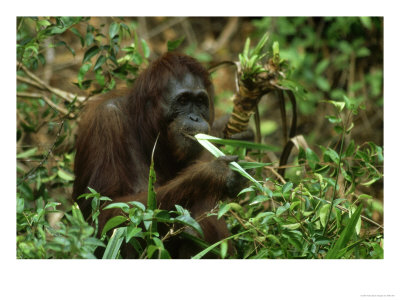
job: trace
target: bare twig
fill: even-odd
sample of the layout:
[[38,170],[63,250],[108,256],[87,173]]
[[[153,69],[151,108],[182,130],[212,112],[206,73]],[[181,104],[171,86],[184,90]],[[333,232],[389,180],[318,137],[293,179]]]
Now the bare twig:
[[[171,228],[171,230],[160,240],[164,241],[169,238],[177,235],[183,232],[188,226],[189,225],[186,225],[182,227],[175,231]],[[208,217],[208,215],[216,212],[217,207],[216,205],[213,209],[204,213],[195,219],[198,223],[200,222],[207,217]]]
[[181,25],[184,31],[186,36],[187,36],[189,44],[193,44],[195,45],[199,44],[197,42],[196,35],[193,30],[192,26],[188,19],[184,19]]
[[168,20],[162,24],[156,27],[145,35],[142,37],[147,40],[152,38],[157,35],[163,32],[167,29],[173,26],[182,22],[187,18],[185,17],[180,17],[176,18],[172,18]]
[[[29,78],[35,82],[34,86],[38,88],[43,90],[47,90],[59,97],[70,103],[74,101],[76,99],[80,102],[84,102],[86,99],[86,97],[67,92],[53,87],[49,85],[27,69],[23,64],[19,63],[17,63],[18,68],[21,68]],[[28,83],[26,80],[23,82]]]
[[49,156],[53,151],[58,140],[62,130],[64,126],[65,118],[62,119],[62,120],[58,131],[54,142],[50,148],[49,149],[47,153],[40,163],[35,167],[25,174],[21,180],[18,184],[19,185],[25,181],[41,167],[43,166],[43,165],[47,160]]
[[229,18],[227,23],[225,27],[219,36],[217,40],[211,47],[212,48],[208,50],[212,53],[215,53],[225,45],[236,31],[238,27],[239,22],[239,18],[237,17],[231,17],[233,18]]
[[[229,211],[233,216],[242,226],[244,228],[245,228],[247,231],[248,227],[243,221],[234,211],[230,209]],[[255,226],[250,222],[249,221],[249,225],[256,231],[261,235],[265,237],[267,237],[267,235],[261,231]],[[256,236],[255,241],[257,242],[263,247],[265,247],[261,241],[260,242]]]
[[43,89],[43,86],[42,86],[34,81],[33,81],[26,77],[20,76],[17,75],[17,80],[24,83],[28,84],[39,89]]
[[[65,116],[69,114],[69,111],[66,109],[59,106],[53,102],[46,96],[38,93],[18,92],[17,95],[17,97],[31,98],[38,98],[42,99],[52,108],[56,111],[61,113],[64,117]],[[69,117],[73,118],[75,116],[72,114],[71,113]]]
[[[285,179],[275,170],[276,168],[277,167],[265,166],[263,168],[268,170],[272,172],[284,185],[286,183]],[[246,156],[245,159],[246,161],[253,162],[257,162],[257,161],[253,159],[248,156]]]

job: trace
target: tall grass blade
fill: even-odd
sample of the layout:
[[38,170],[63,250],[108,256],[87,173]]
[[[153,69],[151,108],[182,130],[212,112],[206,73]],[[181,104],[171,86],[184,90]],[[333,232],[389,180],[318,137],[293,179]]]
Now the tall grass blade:
[[328,252],[325,258],[330,259],[335,259],[339,258],[344,254],[341,250],[346,247],[351,238],[355,231],[357,223],[360,217],[362,209],[362,206],[360,205],[353,214],[349,221],[349,222],[346,227],[343,231],[339,238],[331,248]]
[[191,258],[194,259],[200,259],[205,255],[216,247],[220,245],[222,243],[228,240],[241,235],[250,231],[251,230],[246,230],[248,231],[241,232],[237,234],[233,235],[218,242],[210,246],[199,253],[193,257]]
[[105,259],[115,259],[118,255],[121,245],[125,235],[126,229],[126,227],[115,228],[109,242],[108,243],[103,256],[102,258]]

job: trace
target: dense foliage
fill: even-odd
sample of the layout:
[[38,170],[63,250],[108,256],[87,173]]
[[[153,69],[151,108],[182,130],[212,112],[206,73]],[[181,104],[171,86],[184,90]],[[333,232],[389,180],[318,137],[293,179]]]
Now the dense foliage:
[[[286,74],[296,92],[300,115],[310,118],[322,110],[325,117],[315,121],[315,130],[311,129],[292,156],[285,178],[277,175],[274,161],[266,159],[273,151],[277,157],[282,149],[271,142],[261,144],[213,140],[225,154],[234,154],[250,162],[240,164],[243,169],[255,169],[255,180],[232,201],[223,201],[210,213],[226,219],[237,251],[233,258],[383,258],[382,200],[380,196],[383,174],[382,132],[367,133],[364,127],[373,125],[368,113],[383,109],[382,83],[382,18],[259,18],[252,21],[255,39],[260,38],[268,29],[267,57],[279,52],[289,67]],[[92,198],[94,228],[85,221],[77,205],[70,202],[71,187],[74,179],[72,170],[74,155],[73,144],[78,114],[87,96],[108,91],[118,86],[131,84],[141,68],[146,66],[151,56],[150,43],[138,37],[136,23],[125,19],[106,19],[104,23],[95,18],[58,17],[54,18],[19,18],[17,32],[17,115],[17,258],[93,258],[96,247],[106,247],[104,258],[118,258],[121,243],[131,243],[141,258],[170,258],[164,242],[173,235],[182,234],[182,226],[190,226],[202,235],[197,221],[190,216],[190,212],[179,206],[173,211],[158,210],[154,204],[157,197],[150,179],[148,207],[136,202],[126,204],[114,203],[105,208],[120,208],[127,215],[115,217],[106,224],[101,240],[95,237],[97,232],[96,222],[101,202],[111,200],[93,190],[81,197]],[[71,59],[79,60],[77,69],[72,67],[75,88],[73,92],[55,84],[45,75],[55,54],[64,53],[66,48]],[[165,50],[180,49],[205,61],[210,62],[210,55],[193,51],[193,44],[185,45],[185,39],[178,38],[165,43]],[[269,111],[273,105],[260,103],[262,136],[280,134],[278,126],[271,126]],[[227,254],[227,239],[210,246],[198,239],[193,238],[205,249],[195,257],[200,258],[210,250],[222,258],[230,258]],[[173,230],[163,237],[156,231],[159,222],[168,224]],[[271,49],[274,41],[279,42],[279,49]],[[151,168],[150,178],[157,177]],[[306,88],[306,92],[299,88],[300,84]],[[241,41],[243,49],[245,37]]]

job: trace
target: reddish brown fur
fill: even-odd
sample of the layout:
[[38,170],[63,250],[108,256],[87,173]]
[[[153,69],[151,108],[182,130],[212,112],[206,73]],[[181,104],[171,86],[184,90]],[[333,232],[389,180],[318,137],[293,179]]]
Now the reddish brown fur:
[[[81,119],[76,147],[75,170],[76,177],[73,194],[74,199],[86,192],[88,186],[117,202],[140,201],[146,205],[148,177],[151,152],[159,132],[160,137],[156,147],[155,160],[157,203],[161,209],[174,209],[174,205],[178,204],[190,210],[194,218],[213,208],[219,200],[227,194],[226,183],[232,173],[227,163],[221,160],[208,161],[201,157],[187,157],[183,160],[178,160],[173,154],[175,149],[167,137],[166,126],[161,109],[164,102],[163,97],[168,80],[172,76],[179,79],[188,72],[201,78],[210,97],[210,126],[214,120],[213,96],[213,87],[207,71],[194,59],[185,55],[168,53],[150,65],[136,80],[131,92],[119,91],[100,96],[96,99],[90,100]],[[201,222],[206,241],[213,243],[229,235],[224,221],[211,217]],[[99,217],[100,232],[106,221],[119,212],[115,210],[102,211]],[[90,200],[77,200],[86,219],[91,215]]]

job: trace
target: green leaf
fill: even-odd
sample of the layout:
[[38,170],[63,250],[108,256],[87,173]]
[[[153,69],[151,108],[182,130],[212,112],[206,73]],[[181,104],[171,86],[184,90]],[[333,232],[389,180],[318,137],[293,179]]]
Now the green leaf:
[[354,128],[354,123],[352,122],[346,130],[346,134],[349,134],[352,129]]
[[76,202],[72,205],[71,209],[73,218],[77,220],[82,224],[86,223],[85,222],[84,218],[80,209],[77,203]]
[[133,53],[131,57],[133,62],[137,65],[141,65],[143,61],[143,59],[141,55],[139,54],[141,53],[136,52],[134,53]]
[[145,211],[146,210],[145,205],[140,202],[136,201],[130,201],[132,202],[128,202],[128,204],[132,204],[130,205],[135,206],[139,208],[143,211]]
[[85,41],[87,46],[89,46],[93,43],[94,39],[94,38],[93,34],[89,32],[85,37]]
[[357,49],[356,54],[357,57],[365,57],[370,56],[371,52],[368,48],[364,47],[360,47],[362,48]]
[[343,255],[339,255],[341,250],[344,249],[350,240],[355,231],[357,224],[358,221],[360,217],[362,209],[362,206],[359,206],[356,210],[352,215],[347,225],[340,235],[339,239],[335,242],[335,243],[329,250],[325,258],[328,259],[336,259],[341,257]]
[[150,54],[150,49],[148,45],[144,39],[141,39],[142,48],[143,50],[143,54],[145,58],[149,58]]
[[228,241],[223,241],[221,244],[221,258],[225,259],[224,258],[226,257],[228,248]]
[[266,237],[275,244],[280,244],[280,240],[275,236],[271,234],[268,234]]
[[278,55],[279,55],[280,51],[279,50],[279,44],[276,40],[275,42],[274,40],[272,48],[273,50],[273,55],[274,57]]
[[287,184],[286,182],[282,188],[282,194],[284,194],[288,192],[292,189],[293,185],[293,183],[289,182],[287,182]]
[[17,213],[22,213],[24,210],[24,199],[18,196],[17,197]]
[[176,210],[179,214],[187,214],[190,213],[181,206],[176,204],[175,206]]
[[236,196],[238,196],[245,193],[250,192],[254,192],[254,190],[253,186],[251,186],[249,187],[244,189],[240,191],[238,195]]
[[278,79],[278,84],[289,89],[295,94],[296,98],[304,101],[307,100],[306,94],[307,92],[302,85],[294,81],[286,79],[280,79],[279,81]]
[[56,46],[58,46],[62,45],[66,47],[72,54],[74,57],[75,55],[76,54],[74,49],[69,46],[68,44],[63,41],[58,41],[60,42],[57,42]]
[[128,243],[132,238],[137,236],[142,232],[142,228],[138,227],[130,226],[127,228],[126,239],[126,243]]
[[96,70],[95,77],[97,82],[100,86],[102,88],[105,86],[106,82],[105,76],[103,75],[101,70]]
[[280,149],[281,148],[275,146],[262,144],[238,140],[223,139],[208,135],[204,134],[199,134],[195,136],[197,139],[206,140],[210,141],[217,144],[234,146],[239,147],[243,147],[252,149],[256,150],[275,151],[279,151]]
[[[358,235],[360,234],[362,219],[361,221],[361,216],[360,216],[357,222],[355,229],[356,234]],[[355,212],[357,207],[353,205],[350,210],[349,213],[350,218],[354,212]]]
[[325,227],[327,224],[327,220],[329,213],[330,208],[330,204],[326,204],[322,206],[319,212],[319,216],[321,221],[322,226]]
[[300,227],[300,223],[294,223],[292,224],[285,224],[281,226],[284,228],[290,230],[295,230],[299,228]]
[[[254,48],[253,55],[258,55],[256,56],[262,57],[262,55],[260,55],[261,51],[264,47],[268,40],[269,36],[267,32],[261,37],[261,38],[256,47]],[[279,54],[279,44],[278,45],[278,56]],[[275,43],[279,43],[277,42],[274,42],[274,44],[275,46]]]
[[204,236],[204,234],[199,224],[188,214],[183,214],[185,215],[181,215],[174,219],[177,221],[182,224],[187,225],[191,227],[197,231],[203,238]]
[[268,200],[270,200],[268,199],[270,198],[265,195],[257,195],[257,196],[253,198],[251,202],[250,201],[249,205],[253,205],[264,202]]
[[372,24],[371,17],[360,17],[360,20],[363,25],[364,26],[368,29],[371,29],[372,28]]
[[92,47],[85,52],[84,57],[82,63],[83,64],[85,64],[87,62],[94,56],[100,52],[100,48],[96,45]]
[[154,245],[150,245],[149,247],[148,245],[147,252],[147,256],[148,258],[152,258],[153,255],[155,251],[159,250],[159,248],[158,247]]
[[[157,222],[152,220],[154,215],[154,211],[152,210],[148,210],[144,213],[143,218],[143,222],[146,230],[151,231],[156,226]],[[155,224],[154,225],[154,226],[151,225]]]
[[175,50],[180,46],[183,41],[184,41],[185,37],[182,37],[182,38],[172,41],[168,41],[167,44],[167,51],[170,52]]
[[109,33],[110,39],[113,39],[118,33],[119,32],[120,24],[114,22],[110,25],[109,29]]
[[251,169],[258,168],[266,166],[269,166],[273,164],[271,163],[267,163],[255,162],[239,161],[238,164],[244,169]]
[[371,195],[365,194],[361,194],[357,197],[357,201],[362,200],[368,199],[372,199],[373,197]]
[[246,39],[243,51],[242,57],[246,60],[248,59],[249,53],[250,43],[250,39],[248,36],[247,39]]
[[128,204],[121,202],[116,202],[112,203],[103,208],[103,210],[111,209],[116,208],[118,208],[126,212],[129,210],[130,206]]
[[[112,229],[125,222],[128,221],[128,218],[124,216],[116,216],[108,220],[104,227],[102,231],[101,236],[105,235],[110,229]],[[126,228],[125,226],[124,228]]]
[[154,188],[156,180],[156,174],[154,168],[154,154],[159,136],[160,135],[158,135],[154,144],[151,157],[151,163],[149,172],[148,189],[147,207],[151,210],[155,210],[157,208],[156,195],[155,188]]
[[329,91],[331,87],[329,82],[326,78],[319,76],[317,77],[316,78],[316,83],[318,87],[319,88],[323,91],[327,92],[328,91]]
[[316,167],[319,162],[319,158],[314,151],[311,150],[313,149],[307,148],[305,152],[307,161],[309,165],[312,170],[315,170]]
[[301,201],[300,200],[298,201],[291,202],[293,203],[290,205],[290,210],[293,211],[297,206],[301,205]]
[[52,24],[47,20],[43,19],[38,21],[37,22],[36,24],[37,28],[50,26]]
[[100,55],[96,62],[94,67],[94,71],[96,71],[98,69],[106,62],[107,58],[105,56],[101,55]]
[[343,101],[326,100],[321,100],[321,102],[325,102],[333,105],[339,112],[343,110],[346,105],[347,104]]
[[25,158],[29,157],[34,156],[38,149],[39,148],[35,147],[33,148],[28,150],[24,152],[17,154],[17,159]]
[[337,152],[330,148],[327,148],[325,152],[324,151],[324,155],[327,155],[334,163],[338,164],[339,162],[339,154]]
[[374,177],[374,178],[367,182],[363,183],[360,183],[365,186],[369,186],[382,178],[378,177]]
[[117,257],[126,232],[126,227],[122,227],[120,228],[114,229],[113,233],[108,243],[103,256],[102,258],[105,259],[114,259]]
[[220,206],[218,214],[218,217],[216,218],[220,219],[225,213],[229,211],[230,207],[230,203],[222,203]]
[[330,62],[330,60],[328,59],[324,59],[318,63],[315,69],[315,73],[318,75],[320,75],[325,71],[328,66]]
[[343,127],[338,125],[334,126],[334,129],[337,134],[341,134],[343,131]]
[[351,140],[351,141],[346,150],[345,155],[347,157],[351,157],[354,153],[355,148],[355,144],[354,140]]
[[58,169],[57,174],[61,179],[68,181],[73,181],[75,177],[74,176],[74,175],[61,169]]
[[78,84],[80,88],[83,88],[83,83],[82,85],[85,76],[88,71],[89,71],[92,66],[92,64],[91,63],[87,63],[82,65],[78,73]]
[[334,200],[333,203],[334,207],[336,207],[336,206],[341,204],[343,202],[347,200],[346,198],[338,198]]
[[[85,245],[88,245],[100,247],[104,247],[104,248],[106,247],[104,243],[98,239],[93,237],[90,237],[85,239]],[[92,257],[95,258],[97,257]]]
[[285,205],[278,207],[278,209],[276,211],[276,216],[278,216],[278,217],[283,214],[286,210],[290,208],[290,203],[286,203]]
[[233,202],[231,202],[230,204],[229,202],[230,208],[231,209],[239,213],[240,214],[244,213],[243,212],[243,208],[240,204]]
[[339,123],[343,120],[342,119],[332,115],[326,115],[325,118],[327,118],[329,122],[334,124]]
[[101,201],[112,201],[112,199],[106,196],[102,196],[98,199]]

